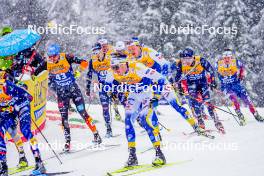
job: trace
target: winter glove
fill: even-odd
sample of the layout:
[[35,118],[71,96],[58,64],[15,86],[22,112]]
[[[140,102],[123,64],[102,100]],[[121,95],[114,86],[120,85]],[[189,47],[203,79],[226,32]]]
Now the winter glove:
[[22,70],[22,72],[23,74],[28,73],[31,75],[34,73],[34,68],[30,66],[24,66]]
[[74,78],[79,78],[81,75],[80,71],[76,70],[74,73]]
[[90,89],[86,89],[86,92],[85,93],[87,97],[90,97]]
[[217,89],[217,85],[216,81],[212,81],[210,84],[211,91],[212,90]]
[[36,76],[35,75],[31,75],[31,78],[34,82],[36,78]]

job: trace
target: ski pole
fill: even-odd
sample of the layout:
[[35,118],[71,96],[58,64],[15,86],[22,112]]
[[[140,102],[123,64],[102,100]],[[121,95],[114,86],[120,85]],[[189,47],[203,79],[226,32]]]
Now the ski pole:
[[229,112],[217,106],[210,104],[208,102],[201,100],[203,101],[200,100],[198,100],[194,97],[188,94],[184,93],[182,94],[190,98],[199,102],[200,101],[200,103],[204,104],[208,106],[211,106],[217,109],[222,111],[231,115],[237,116],[238,118],[238,116],[234,114],[231,112]]
[[89,96],[89,103],[87,108],[87,112],[88,112],[91,104],[91,98]]
[[220,95],[223,95],[223,93],[217,90],[214,91],[219,94],[222,98],[222,100],[224,103],[223,103],[228,110],[232,115],[235,120],[238,124],[240,127],[241,125],[237,119],[231,111],[229,107],[228,106],[227,104],[226,106],[226,101],[225,100],[223,101],[223,97]]
[[33,124],[35,125],[37,129],[40,133],[43,138],[48,145],[49,147],[52,151],[57,159],[60,163],[61,164],[63,164],[61,160],[57,154],[51,146],[47,139],[39,128],[35,121],[32,119]]
[[[232,115],[233,117],[238,124],[240,127],[241,125],[241,124],[233,114]],[[226,107],[231,114],[231,111],[229,107],[227,105]]]
[[196,68],[200,63],[199,61],[192,69],[187,72],[184,76],[179,79],[176,83],[177,84],[181,81],[187,76],[195,69],[196,69]]
[[164,128],[166,131],[170,132],[172,130],[168,128],[163,125],[162,123],[158,122],[160,126]]

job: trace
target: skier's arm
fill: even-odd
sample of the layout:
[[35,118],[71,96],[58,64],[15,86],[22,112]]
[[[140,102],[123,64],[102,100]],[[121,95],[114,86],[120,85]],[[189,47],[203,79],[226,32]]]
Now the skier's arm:
[[83,71],[88,68],[88,62],[86,60],[82,59],[81,59],[77,57],[72,54],[66,54],[66,58],[69,63],[72,64],[79,64],[80,66],[81,71]]
[[38,64],[38,66],[35,70],[33,74],[35,76],[36,76],[42,72],[42,71],[47,70],[47,61],[43,60],[42,61],[42,62]]
[[216,88],[217,87],[216,83],[215,74],[214,68],[212,66],[206,59],[202,58],[201,58],[200,62],[203,67],[210,75],[210,79],[211,83],[210,84],[212,88]]
[[243,80],[244,80],[246,72],[244,64],[239,60],[237,58],[237,65],[239,69],[238,77],[240,81]]
[[106,87],[107,89],[107,93],[111,96],[112,93],[118,93],[117,88],[118,84],[119,85],[121,84],[116,80],[115,80],[112,70],[109,69],[107,72],[106,78],[104,82],[103,86],[108,86]]
[[20,99],[32,101],[33,99],[33,97],[24,89],[14,84],[13,82],[6,80],[7,93],[11,96],[14,97],[18,97]]
[[166,59],[165,61],[164,57],[162,57],[161,53],[160,53],[155,50],[151,48],[149,48],[149,56],[156,62],[158,66],[155,68],[158,72],[163,74],[164,75],[169,74],[165,72],[169,71],[168,70],[165,65],[166,65]]
[[[38,67],[40,63],[41,64],[44,60],[44,59],[37,51],[36,54],[35,54],[33,59],[31,63],[30,64],[31,67]],[[31,57],[32,53],[31,54],[29,57]]]
[[176,67],[175,69],[176,71],[175,80],[174,80],[176,84],[181,78],[182,74],[182,64],[183,63],[179,62]]
[[149,79],[154,83],[160,85],[158,86],[162,86],[166,84],[169,84],[169,82],[163,75],[159,73],[155,70],[147,67],[144,65],[140,63],[137,63],[136,69],[139,71],[137,72],[143,79],[144,77]]

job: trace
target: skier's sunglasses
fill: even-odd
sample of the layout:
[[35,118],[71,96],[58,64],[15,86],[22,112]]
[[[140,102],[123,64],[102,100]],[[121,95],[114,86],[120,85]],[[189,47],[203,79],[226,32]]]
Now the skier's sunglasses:
[[113,65],[112,64],[111,69],[115,71],[120,69],[120,65],[116,64],[118,65]]

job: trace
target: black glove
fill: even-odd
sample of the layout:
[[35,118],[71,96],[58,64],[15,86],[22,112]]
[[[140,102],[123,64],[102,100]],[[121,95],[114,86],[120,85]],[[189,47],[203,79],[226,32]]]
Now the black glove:
[[85,93],[87,97],[90,97],[90,89],[87,89]]
[[210,85],[211,90],[213,90],[217,88],[217,85],[216,81],[212,81]]
[[179,82],[177,86],[177,87],[179,95],[182,96],[184,96],[184,92],[183,88]]

